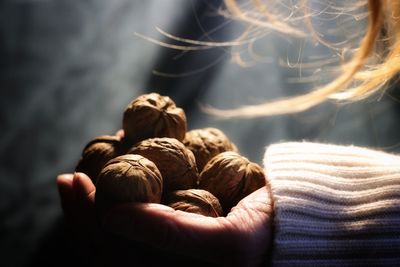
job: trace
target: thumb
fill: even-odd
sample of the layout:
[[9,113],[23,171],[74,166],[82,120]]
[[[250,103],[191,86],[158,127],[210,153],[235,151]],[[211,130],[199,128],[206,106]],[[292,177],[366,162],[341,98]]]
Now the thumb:
[[125,204],[117,206],[108,213],[103,222],[103,226],[108,230],[129,239],[141,242],[163,250],[178,253],[214,263],[234,265],[256,265],[264,258],[270,242],[270,218],[271,212],[270,197],[266,188],[262,188],[245,198],[225,217],[214,218],[176,210],[163,205],[151,203],[143,203]]

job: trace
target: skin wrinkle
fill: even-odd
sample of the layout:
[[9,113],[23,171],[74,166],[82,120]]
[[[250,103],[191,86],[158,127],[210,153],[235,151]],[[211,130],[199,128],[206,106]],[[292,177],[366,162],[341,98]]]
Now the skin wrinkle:
[[[254,252],[267,253],[267,249],[263,250],[258,249],[261,247],[266,247],[266,245],[263,241],[261,244],[258,240],[257,236],[251,234],[256,232],[260,234],[260,228],[262,228],[261,232],[266,232],[271,235],[269,224],[270,224],[271,218],[270,214],[272,210],[272,206],[270,205],[266,206],[265,204],[268,200],[260,196],[255,199],[250,196],[250,200],[246,201],[242,201],[236,206],[232,210],[227,216],[227,220],[231,221],[233,226],[236,226],[234,231],[240,235],[239,242],[243,242],[243,240],[247,240],[248,245],[243,253],[248,254],[248,259],[257,258],[266,258],[264,257],[255,257],[250,255]],[[258,190],[266,190],[265,195],[269,194],[267,188],[262,188]],[[252,194],[253,196],[256,194]]]
[[[191,214],[191,217],[195,220],[198,227],[201,225],[201,232],[197,229],[192,229],[191,231],[187,231],[182,234],[184,240],[177,247],[185,252],[189,254],[193,257],[201,260],[206,258],[206,260],[214,263],[218,263],[223,262],[224,258],[229,255],[221,255],[218,243],[224,240],[227,240],[228,232],[226,228],[222,222],[226,219],[222,217],[212,218],[197,214]],[[184,229],[190,229],[194,222],[188,221],[183,225]],[[177,215],[182,217],[184,220],[187,216],[181,211],[176,211]],[[204,251],[204,255],[199,255],[197,251]],[[186,247],[190,243],[188,251]],[[232,244],[228,243],[226,247]],[[218,233],[218,235],[214,234]]]
[[[181,211],[176,211],[160,204],[121,205],[114,209],[114,212],[120,210],[124,221],[119,229],[123,235],[135,240],[143,242],[167,251],[178,251],[191,254],[194,258],[199,249],[208,251],[209,260],[215,262],[224,262],[226,256],[231,257],[232,263],[238,266],[238,262],[244,263],[252,257],[252,252],[251,248],[257,245],[257,240],[253,240],[243,229],[245,223],[254,223],[250,220],[244,220],[240,219],[240,215],[248,217],[250,209],[246,208],[253,202],[259,202],[260,198],[246,200],[250,203],[246,205],[243,203],[226,217],[213,218],[195,214],[188,214]],[[260,205],[256,205],[258,215],[250,217],[254,220],[255,225],[251,227],[252,229],[265,228],[261,231],[269,231],[267,220],[271,220],[267,212],[264,208],[260,209]],[[226,245],[228,255],[221,255],[218,248],[224,240],[231,240]],[[144,207],[148,211],[137,215],[137,211],[142,212],[138,209],[138,205]],[[150,237],[148,231],[142,231],[141,226],[145,229],[152,227],[154,230]],[[133,209],[132,212],[128,212],[123,208]],[[140,222],[134,220],[138,218],[142,218]],[[262,195],[266,197],[267,191]],[[113,218],[113,213],[108,214]],[[148,212],[154,212],[154,214],[148,214]],[[194,229],[192,225],[196,225]]]
[[[262,188],[241,202],[235,210],[226,217],[213,218],[174,210],[166,206],[153,203],[138,203],[117,205],[109,211],[103,219],[103,227],[128,239],[135,240],[166,251],[177,252],[211,262],[229,264],[229,266],[259,266],[258,262],[253,262],[254,252],[251,248],[259,247],[267,243],[259,244],[258,238],[253,238],[243,231],[235,232],[239,229],[243,229],[244,225],[248,224],[249,229],[259,229],[261,236],[270,235],[268,224],[270,218],[268,209],[261,205],[262,201],[267,202],[268,192],[266,188]],[[96,190],[87,175],[82,174],[75,182],[77,187],[81,187],[85,197],[91,204],[92,209],[95,201],[91,197]],[[228,249],[223,254],[219,249],[222,245]],[[114,225],[107,227],[107,222]],[[248,220],[239,216],[247,216]],[[204,252],[199,256],[199,250]],[[255,211],[255,216],[250,214]],[[204,254],[209,257],[204,258]]]
[[[259,221],[265,214],[269,214],[271,207],[271,202],[263,197],[258,197],[257,199],[251,198],[251,202],[246,201],[242,201],[238,203],[238,205],[233,208],[231,213],[228,214],[228,218],[232,215],[236,215],[237,213],[246,212],[248,216],[236,216],[239,218],[246,218],[246,221],[244,221],[244,224],[239,224],[242,225],[248,224],[247,218],[251,218],[250,222],[251,221]],[[264,188],[260,189],[263,190],[267,190]],[[265,205],[267,201],[268,205]],[[244,227],[246,229],[247,227],[248,226]]]
[[[162,249],[168,249],[172,250],[176,245],[178,243],[177,241],[177,237],[179,232],[179,227],[171,220],[167,220],[167,222],[164,228],[164,231],[161,227],[160,229],[163,230],[160,235],[161,239],[162,240],[158,242],[157,246]],[[176,213],[174,211],[171,215]]]
[[[146,229],[154,223],[157,225],[159,220],[165,222],[161,224],[162,228],[156,227],[150,240],[148,236],[141,236],[142,231],[140,229],[134,230],[138,226],[132,216],[128,216],[128,219],[124,222],[123,226],[130,225],[127,233],[124,228],[123,232],[125,236],[128,232],[128,236],[132,238],[139,237],[139,241],[152,245],[164,250],[172,250],[176,251],[177,246],[186,251],[186,247],[182,247],[182,244],[189,244],[193,246],[196,245],[193,241],[199,237],[193,236],[193,231],[187,231],[191,227],[193,219],[196,219],[196,224],[202,224],[203,232],[208,232],[213,229],[219,224],[214,220],[210,220],[211,218],[196,214],[191,215],[189,221],[187,214],[181,211],[176,211],[171,208],[163,206],[162,208],[163,212],[155,219],[155,214],[149,219],[148,224],[138,225]],[[156,212],[160,212],[160,205],[154,204],[144,204],[149,210],[153,210]],[[175,223],[174,217],[182,217],[179,221],[182,225],[176,225]],[[175,238],[179,236],[181,238],[180,242]],[[184,229],[185,231],[181,231],[180,229]]]

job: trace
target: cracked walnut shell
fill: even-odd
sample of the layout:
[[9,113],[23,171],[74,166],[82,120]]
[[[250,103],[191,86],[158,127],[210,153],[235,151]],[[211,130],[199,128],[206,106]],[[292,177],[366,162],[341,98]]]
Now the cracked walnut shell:
[[254,191],[266,185],[266,177],[262,168],[262,167],[255,163],[250,162],[248,159],[235,152],[229,151],[219,154],[210,160],[206,165],[200,174],[199,181],[199,188],[210,192],[219,199],[225,214],[229,212],[231,208],[235,206],[240,200]]
[[127,152],[133,154],[138,154],[143,156],[154,162],[162,174],[164,182],[164,191],[167,192],[182,189],[197,188],[198,174],[194,154],[179,141],[174,138],[168,138],[164,137],[162,138],[153,138],[144,140],[136,144]]
[[166,96],[162,96],[156,93],[148,93],[140,96],[132,101],[125,110],[123,116],[123,127],[126,137],[130,139],[132,144],[149,138],[160,137],[168,137],[175,138],[181,141],[183,140],[187,129],[187,125],[186,116],[184,110],[176,106],[175,102]]
[[218,154],[227,151],[233,151],[237,152],[237,148],[222,131],[216,128],[209,127],[207,128],[195,129],[187,132],[183,141],[184,145],[193,152],[194,156],[195,155],[197,167],[199,172],[201,171],[209,160]]
[[129,154],[130,155],[123,155],[115,158],[106,163],[99,175],[96,186],[95,201],[96,206],[103,208],[114,204],[126,202],[147,202],[160,203],[163,187],[163,181],[161,174],[155,164],[142,156]]
[[80,159],[75,169],[76,172],[82,172],[89,176],[95,185],[97,177],[101,170],[104,165],[111,159],[123,154],[123,147],[120,135],[119,136],[103,135],[95,138],[88,143],[84,148]]
[[199,214],[206,216],[215,217],[223,216],[222,208],[217,198],[209,192],[204,190],[198,189],[190,189],[186,190],[180,190],[174,191],[168,194],[163,202],[166,205],[178,210]]

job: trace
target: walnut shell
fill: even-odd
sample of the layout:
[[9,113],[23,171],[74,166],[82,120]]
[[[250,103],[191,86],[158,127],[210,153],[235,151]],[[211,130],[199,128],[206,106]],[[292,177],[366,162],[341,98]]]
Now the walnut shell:
[[266,177],[262,167],[255,163],[250,162],[248,159],[233,151],[227,151],[219,154],[210,160],[206,165],[200,174],[199,181],[199,188],[210,192],[219,199],[225,214],[226,214],[243,198],[266,184]]
[[209,192],[204,190],[198,189],[190,189],[186,190],[180,190],[174,191],[168,194],[164,200],[164,204],[178,210],[199,214],[206,216],[215,217],[223,216],[222,208],[217,198]]
[[75,169],[78,172],[82,172],[86,174],[92,179],[93,183],[96,183],[97,177],[104,165],[110,160],[122,154],[123,152],[123,147],[120,136],[103,135],[95,138],[88,143],[84,148],[80,159]]
[[136,144],[127,152],[129,153],[142,155],[155,163],[163,176],[164,184],[164,191],[166,192],[183,189],[197,188],[198,174],[194,154],[179,141],[173,138],[165,138],[153,138],[144,140]]
[[187,129],[187,125],[186,116],[183,109],[177,107],[174,101],[166,96],[162,96],[156,93],[151,93],[142,95],[132,101],[125,110],[123,116],[123,127],[126,137],[130,139],[132,143],[136,143],[145,139],[157,137],[168,137],[175,138],[181,141],[183,140]]
[[238,152],[237,148],[222,131],[216,128],[208,127],[209,128],[195,129],[187,132],[183,141],[184,145],[192,151],[195,156],[196,160],[197,168],[200,173],[201,171],[209,160],[218,154],[227,151],[233,151]]
[[147,202],[160,203],[163,187],[163,180],[160,172],[154,163],[142,156],[130,154],[120,156],[108,161],[98,176],[98,180],[96,186],[95,201],[96,207],[105,208],[114,204],[126,202]]

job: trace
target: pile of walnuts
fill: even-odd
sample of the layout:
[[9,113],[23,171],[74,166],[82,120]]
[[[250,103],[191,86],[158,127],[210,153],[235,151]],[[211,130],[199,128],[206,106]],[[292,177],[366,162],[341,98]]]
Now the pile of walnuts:
[[129,202],[146,202],[161,203],[175,209],[215,217],[226,215],[240,200],[252,192],[265,185],[265,175],[261,167],[239,154],[237,148],[222,131],[215,128],[205,128],[187,131],[187,122],[184,110],[176,106],[173,100],[166,96],[162,96],[156,93],[150,93],[138,97],[129,104],[124,113],[122,126],[124,134],[112,136],[108,135],[99,136],[88,143],[83,150],[81,158],[76,167],[76,171],[86,173],[92,180],[96,187],[95,202],[96,207],[101,210],[118,203]]

